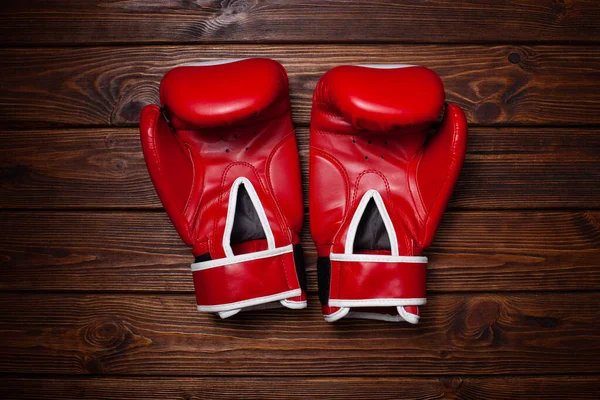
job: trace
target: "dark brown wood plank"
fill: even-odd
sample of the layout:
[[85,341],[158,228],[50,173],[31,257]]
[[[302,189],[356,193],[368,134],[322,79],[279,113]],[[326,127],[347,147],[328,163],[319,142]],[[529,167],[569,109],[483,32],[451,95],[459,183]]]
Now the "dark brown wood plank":
[[159,2],[110,0],[101,2],[61,1],[37,1],[3,4],[3,23],[0,28],[0,36],[5,44],[50,44],[204,42],[287,42],[294,41],[317,42],[416,42],[423,43],[507,41],[597,42],[600,35],[600,9],[594,0],[555,1],[551,0],[524,0],[509,3],[490,0],[470,0],[464,1],[441,0],[429,3],[414,0],[398,2],[390,1],[354,1],[282,0],[261,2],[207,0],[194,2],[168,1]]
[[227,320],[196,311],[193,295],[134,295],[18,294],[0,294],[0,371],[18,373],[97,374],[174,375],[205,376],[228,375],[259,376],[289,374],[296,376],[360,376],[498,374],[527,374],[600,373],[600,350],[597,345],[600,338],[600,292],[580,293],[449,295],[430,296],[419,325],[385,323],[380,321],[350,320],[334,325],[326,323],[321,316],[316,297],[309,297],[310,307],[304,310],[273,310],[246,313]]
[[[2,270],[1,290],[119,291],[126,292],[140,291],[193,292],[189,263],[193,260],[189,249],[182,243],[164,212],[1,212],[0,217],[0,266]],[[428,251],[428,289],[430,293],[453,291],[529,291],[600,290],[600,212],[508,212],[450,212],[445,215],[433,245]],[[303,237],[307,263],[309,290],[316,291],[316,255],[306,222]]]
[[[143,158],[137,129],[102,128],[98,129],[13,131],[0,131],[0,191],[0,208],[142,208],[153,209],[162,207],[150,181]],[[600,208],[600,141],[600,130],[579,128],[476,128],[471,128],[466,162],[450,205],[450,209]],[[308,206],[308,128],[300,127],[297,132],[302,167],[305,205]]]
[[99,399],[111,400],[144,399],[176,400],[191,399],[236,399],[245,400],[249,398],[272,399],[296,399],[317,398],[336,399],[363,398],[387,400],[393,398],[426,400],[441,399],[485,399],[489,400],[512,399],[528,400],[547,399],[597,399],[599,380],[598,376],[546,376],[542,377],[496,377],[416,378],[407,377],[389,378],[238,378],[229,377],[209,378],[191,378],[187,377],[169,378],[148,377],[122,378],[117,377],[101,378],[94,377],[86,378],[0,378],[0,396],[4,399],[33,399],[38,400],[59,398],[64,400]]
[[162,206],[153,187],[144,162],[138,129],[99,128],[95,129],[24,131],[0,131],[0,141],[4,142],[0,150],[0,208],[161,208]]
[[342,64],[405,63],[426,65],[438,72],[445,82],[448,100],[463,106],[471,124],[492,125],[583,125],[600,124],[600,46],[524,46],[420,45],[203,45],[192,46],[113,47],[32,49],[15,48],[0,50],[0,70],[3,80],[0,102],[1,125],[5,127],[27,127],[113,125],[136,124],[143,105],[158,102],[158,84],[165,72],[175,66],[186,62],[243,57],[270,57],[281,61],[289,71],[293,111],[297,125],[308,125],[312,92],[320,76],[332,67]]

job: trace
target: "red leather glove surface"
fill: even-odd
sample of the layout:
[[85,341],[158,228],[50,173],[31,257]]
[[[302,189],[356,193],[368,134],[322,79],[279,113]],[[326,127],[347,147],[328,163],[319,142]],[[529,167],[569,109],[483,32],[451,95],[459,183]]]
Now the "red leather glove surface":
[[143,109],[140,121],[141,142],[148,169],[157,192],[171,220],[184,242],[191,246],[196,259],[192,269],[198,307],[200,311],[215,312],[224,318],[245,309],[270,307],[278,305],[296,309],[306,307],[303,279],[304,269],[299,236],[303,220],[303,207],[298,154],[289,101],[287,73],[279,63],[268,59],[244,59],[177,67],[166,74],[160,85],[160,99],[162,107],[150,105]]
[[443,83],[434,72],[423,66],[341,66],[328,71],[318,83],[313,98],[310,145],[310,183],[309,192],[311,232],[317,247],[320,298],[326,321],[334,321],[344,317],[367,318],[418,323],[420,306],[426,303],[426,258],[421,254],[431,243],[458,177],[465,156],[467,133],[467,124],[463,111],[456,105],[445,105]]

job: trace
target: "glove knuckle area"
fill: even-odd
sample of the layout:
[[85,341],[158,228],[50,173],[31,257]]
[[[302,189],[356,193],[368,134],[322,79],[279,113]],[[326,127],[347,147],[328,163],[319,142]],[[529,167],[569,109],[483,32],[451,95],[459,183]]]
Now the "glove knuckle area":
[[343,118],[355,128],[376,132],[389,132],[401,128],[426,125],[436,120],[444,106],[444,90],[442,81],[433,71],[421,66],[398,66],[398,68],[380,68],[368,66],[341,66],[331,70],[322,77],[319,95],[315,94],[315,99],[334,107]]
[[161,82],[160,91],[161,104],[167,107],[174,116],[173,123],[176,128],[199,127],[214,127],[232,125],[250,119],[270,118],[281,114],[289,109],[288,88],[287,76],[281,65],[273,60],[256,58],[258,59],[246,59],[218,65],[192,65],[176,67],[167,73]]

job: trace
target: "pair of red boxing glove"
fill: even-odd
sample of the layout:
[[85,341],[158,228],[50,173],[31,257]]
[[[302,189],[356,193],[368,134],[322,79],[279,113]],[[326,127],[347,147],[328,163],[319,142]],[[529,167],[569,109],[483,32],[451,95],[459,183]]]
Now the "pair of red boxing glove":
[[[465,155],[467,124],[460,107],[444,104],[444,88],[439,76],[425,67],[401,65],[368,65],[335,67],[320,79],[314,93],[311,120],[309,204],[311,232],[318,251],[319,295],[325,319],[330,322],[349,317],[418,323],[420,306],[426,303],[426,259],[421,252],[431,243],[462,166]],[[192,246],[195,259],[192,268],[198,310],[217,313],[224,319],[244,310],[282,306],[293,309],[306,308],[304,259],[299,237],[304,215],[299,159],[291,113],[286,70],[277,62],[268,59],[244,59],[179,66],[167,73],[160,84],[161,107],[152,104],[143,109],[140,121],[142,147],[152,181],[169,216],[184,242]]]

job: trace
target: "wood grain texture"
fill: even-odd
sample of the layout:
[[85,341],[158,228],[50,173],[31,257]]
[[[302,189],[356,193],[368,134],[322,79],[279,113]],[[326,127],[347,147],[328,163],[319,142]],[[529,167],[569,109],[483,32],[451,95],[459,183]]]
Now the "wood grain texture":
[[[9,131],[0,131],[0,191],[0,208],[61,208],[134,208],[156,209],[162,207],[149,178],[143,158],[137,129],[104,128],[96,129]],[[466,161],[449,207],[453,209],[600,208],[600,141],[600,130],[579,128],[496,128],[482,127],[470,129]],[[296,129],[301,161],[305,206],[308,206],[308,128],[303,127]]]
[[[292,399],[296,398],[447,399],[596,399],[600,390],[600,83],[600,2],[593,0],[405,0],[196,0],[143,1],[139,0],[30,0],[0,5],[0,264],[0,399]],[[189,264],[193,258],[169,222],[146,171],[136,126],[143,106],[158,102],[158,85],[165,72],[182,63],[245,57],[270,57],[279,61],[288,69],[294,121],[297,128],[306,209],[308,134],[312,93],[318,79],[329,69],[342,64],[421,64],[436,70],[446,85],[447,100],[464,108],[471,128],[466,162],[447,213],[428,252],[428,297],[419,326],[353,319],[330,325],[322,320],[317,296],[316,255],[306,216],[302,237],[307,265],[309,309],[296,311],[283,309],[242,313],[226,320],[196,310]]]
[[600,293],[577,293],[450,295],[432,295],[424,307],[419,325],[385,323],[380,321],[350,320],[332,325],[322,320],[315,295],[309,298],[309,308],[304,310],[269,310],[245,313],[227,320],[196,311],[194,295],[94,295],[21,293],[15,303],[13,293],[0,294],[0,371],[16,373],[95,374],[176,375],[201,376],[231,375],[260,376],[290,374],[297,376],[362,376],[495,374],[600,373],[600,307]]
[[542,377],[463,377],[417,378],[406,377],[392,378],[238,378],[231,377],[195,378],[188,377],[166,378],[150,377],[120,378],[116,377],[102,378],[93,377],[32,379],[28,378],[0,378],[0,395],[4,400],[18,399],[27,400],[59,399],[68,400],[103,399],[108,400],[149,399],[172,400],[216,399],[245,400],[249,398],[259,398],[263,400],[321,398],[342,400],[364,398],[376,400],[405,399],[432,400],[436,399],[493,400],[507,399],[536,400],[540,398],[562,400],[566,398],[597,400],[599,378],[592,376],[558,376]]
[[0,99],[1,126],[12,128],[60,126],[136,125],[143,105],[158,102],[158,85],[165,72],[177,65],[188,62],[229,58],[270,57],[282,62],[289,72],[293,112],[297,126],[307,126],[309,122],[312,92],[320,76],[329,69],[342,64],[403,63],[424,65],[435,70],[444,80],[448,100],[463,107],[470,123],[482,125],[600,125],[600,47],[543,46],[405,45],[202,45],[198,46],[110,47],[6,49],[0,50],[0,74],[4,77]]
[[[0,218],[0,266],[2,270],[0,290],[112,291],[193,292],[189,263],[193,260],[189,249],[182,243],[164,212],[2,212]],[[428,272],[428,289],[429,293],[455,291],[529,291],[600,290],[600,212],[561,212],[509,211],[503,212],[450,212],[445,215],[432,246],[426,253],[429,257]],[[306,255],[309,289],[316,292],[316,254],[306,223],[303,238]]]
[[3,5],[3,23],[0,28],[0,35],[4,44],[51,44],[205,42],[406,42],[433,43],[506,41],[517,42],[533,41],[538,42],[597,42],[600,35],[600,12],[594,0],[524,0],[509,2],[499,2],[492,0],[470,0],[458,2],[450,0],[427,2],[413,0],[400,2],[375,0],[363,1],[341,0],[324,2],[315,0],[237,1],[204,0],[191,2],[175,0],[157,2],[105,0],[101,2],[61,1],[45,1],[37,0]]

